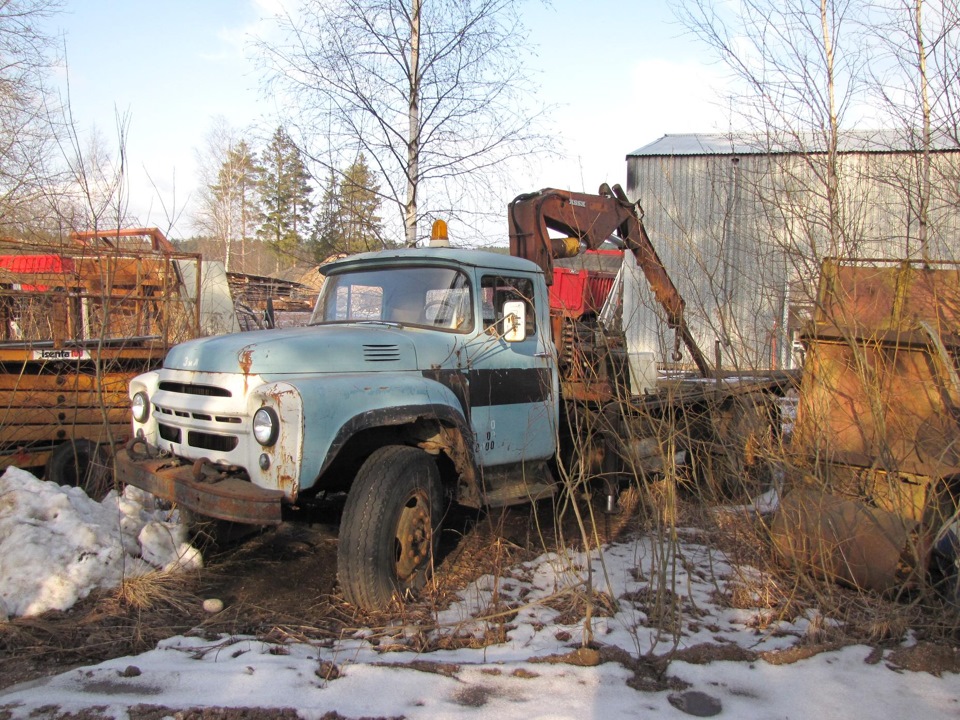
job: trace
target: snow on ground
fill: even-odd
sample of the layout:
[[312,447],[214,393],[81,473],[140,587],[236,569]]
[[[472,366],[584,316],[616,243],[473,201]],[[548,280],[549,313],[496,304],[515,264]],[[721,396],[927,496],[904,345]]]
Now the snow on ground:
[[[762,609],[733,609],[721,601],[733,583],[749,583],[756,571],[732,566],[722,554],[699,543],[697,533],[681,531],[675,543],[648,536],[612,545],[601,554],[548,554],[506,570],[501,577],[483,576],[461,592],[459,601],[437,615],[441,629],[400,626],[387,630],[362,629],[335,642],[269,642],[249,637],[176,636],[141,655],[116,659],[0,691],[0,717],[50,717],[50,706],[65,714],[95,711],[94,717],[127,718],[129,709],[143,705],[179,709],[217,707],[291,708],[307,720],[335,711],[344,718],[387,717],[431,720],[490,717],[506,720],[610,718],[679,718],[712,712],[728,718],[960,718],[960,675],[910,672],[896,665],[895,653],[858,645],[821,653],[791,664],[768,663],[759,653],[777,653],[799,644],[829,620],[812,611],[789,622],[776,622]],[[612,616],[594,618],[593,641],[607,651],[577,652],[585,633],[582,621],[566,611],[591,574],[597,590],[608,592],[619,604]],[[678,606],[677,649],[722,648],[739,659],[697,663],[692,653],[668,664],[666,684],[651,671],[650,659],[671,652],[675,637],[656,631],[652,616]],[[460,645],[497,627],[506,622],[503,641],[486,647],[417,652],[424,639],[458,638]],[[25,526],[62,511],[43,513],[34,505]],[[27,559],[33,564],[57,562],[38,551]],[[110,556],[92,543],[85,552]],[[7,523],[6,534],[19,531],[15,523]],[[509,606],[511,615],[493,617]]]
[[156,569],[172,570],[178,567],[196,567],[201,561],[199,552],[185,541],[187,532],[170,514],[156,509],[152,496],[129,486],[120,497],[112,490],[100,504],[92,500],[80,488],[62,486],[39,480],[28,472],[11,467],[0,478],[0,622],[11,616],[34,615],[51,609],[65,610],[89,594],[93,589],[114,587],[125,577],[131,577]]

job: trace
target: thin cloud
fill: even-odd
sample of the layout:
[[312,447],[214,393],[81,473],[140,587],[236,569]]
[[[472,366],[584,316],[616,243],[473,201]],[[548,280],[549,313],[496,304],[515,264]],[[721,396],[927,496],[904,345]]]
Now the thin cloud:
[[243,23],[232,26],[224,26],[218,29],[215,35],[219,45],[215,50],[201,53],[200,58],[213,62],[234,62],[248,59],[251,43],[269,38],[276,29],[275,19],[288,11],[283,0],[250,0],[249,11]]

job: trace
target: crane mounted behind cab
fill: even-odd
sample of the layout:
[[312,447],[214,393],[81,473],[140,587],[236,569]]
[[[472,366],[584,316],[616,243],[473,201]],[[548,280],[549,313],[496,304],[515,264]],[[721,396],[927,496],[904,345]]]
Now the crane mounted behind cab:
[[[648,236],[642,221],[643,210],[638,203],[630,203],[620,185],[602,184],[598,196],[555,189],[547,189],[517,197],[508,207],[510,251],[512,255],[532,260],[544,270],[546,280],[549,285],[554,279],[554,259],[574,257],[584,249],[595,250],[610,238],[617,238],[625,249],[633,253],[657,300],[665,311],[668,324],[686,347],[699,371],[705,377],[712,377],[714,372],[693,337],[684,317],[685,304]],[[551,238],[549,230],[563,233],[569,237]]]
[[[776,441],[779,434],[777,401],[797,380],[792,371],[771,371],[724,373],[718,356],[715,368],[709,363],[694,338],[685,316],[685,303],[651,241],[642,221],[643,211],[639,204],[629,201],[620,186],[603,184],[595,195],[548,188],[519,196],[508,205],[510,254],[533,261],[543,269],[547,284],[563,279],[565,271],[553,262],[595,251],[609,240],[631,253],[676,336],[672,361],[680,362],[680,343],[684,345],[697,371],[678,371],[680,364],[658,374],[653,353],[646,353],[648,365],[636,367],[628,341],[628,317],[618,324],[598,322],[596,316],[578,315],[555,306],[551,307],[551,328],[556,351],[568,445],[581,446],[585,455],[592,458],[593,470],[608,483],[608,508],[613,506],[618,478],[665,471],[665,446],[678,448],[673,457],[689,467],[696,478],[719,493],[729,492],[747,471],[763,469],[761,447]],[[600,283],[583,283],[584,290],[599,288]],[[567,237],[551,237],[551,231]]]

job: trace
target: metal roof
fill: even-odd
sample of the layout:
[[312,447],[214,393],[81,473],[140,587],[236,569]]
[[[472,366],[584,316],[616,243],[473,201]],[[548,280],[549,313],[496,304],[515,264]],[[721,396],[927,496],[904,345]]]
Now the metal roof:
[[[769,135],[756,133],[700,134],[668,134],[628,154],[627,158],[631,157],[788,154],[793,153],[826,152],[825,135],[812,133],[779,138]],[[868,131],[843,131],[839,138],[839,153],[882,153],[915,152],[921,148],[921,139],[919,133],[912,135],[900,130],[872,130]],[[960,147],[952,137],[939,132],[932,139],[932,149],[936,151],[959,151]]]

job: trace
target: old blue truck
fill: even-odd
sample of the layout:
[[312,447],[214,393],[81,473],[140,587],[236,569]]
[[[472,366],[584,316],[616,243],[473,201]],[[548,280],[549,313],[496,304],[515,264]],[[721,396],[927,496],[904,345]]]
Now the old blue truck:
[[[656,443],[645,442],[661,423],[683,421],[689,441],[709,453],[747,444],[756,424],[742,422],[744,408],[757,409],[756,398],[776,395],[787,385],[782,377],[724,387],[692,341],[683,319],[683,305],[642,229],[636,208],[610,191],[597,196],[543,190],[511,204],[511,255],[440,247],[388,250],[349,257],[324,267],[326,277],[309,326],[198,339],[172,348],[161,368],[136,377],[130,384],[134,439],[115,457],[118,478],[204,516],[259,525],[280,523],[282,508],[325,493],[348,492],[339,530],[338,577],[345,599],[363,608],[379,608],[423,585],[431,569],[441,517],[448,501],[479,508],[526,502],[555,494],[557,454],[573,442],[606,479],[609,497],[616,495],[611,478],[657,470]],[[630,393],[629,359],[614,340],[598,342],[595,318],[552,315],[547,288],[553,259],[595,246],[612,234],[637,256],[672,325],[694,355],[696,379],[685,386],[673,376],[668,395],[652,386]],[[574,238],[559,243],[547,236],[547,227],[560,226]],[[740,430],[735,442],[710,436],[720,426]],[[599,433],[577,431],[586,412]]]

